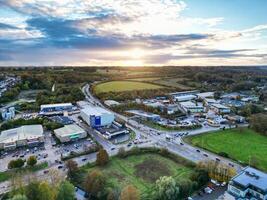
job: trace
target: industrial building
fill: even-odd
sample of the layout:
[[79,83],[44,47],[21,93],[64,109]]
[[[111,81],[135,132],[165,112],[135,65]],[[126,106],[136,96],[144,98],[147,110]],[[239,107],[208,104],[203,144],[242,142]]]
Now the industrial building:
[[180,105],[182,110],[187,113],[200,113],[204,112],[204,108],[202,103],[195,103],[191,101],[188,101],[184,102],[180,102],[179,105]]
[[231,112],[230,108],[221,104],[216,103],[211,105],[211,109],[212,109],[218,114],[227,114]]
[[79,139],[81,139],[87,137],[87,132],[77,125],[75,124],[71,124],[69,125],[65,125],[64,127],[57,129],[54,130],[55,135],[62,143],[67,142],[75,141]]
[[11,129],[4,131],[1,132],[0,139],[0,149],[8,150],[11,149],[15,149],[16,147],[27,146],[36,146],[42,143],[44,143],[44,133],[42,125],[27,125],[17,128]]
[[73,105],[70,103],[60,103],[58,104],[49,104],[41,105],[40,108],[40,114],[44,115],[55,114],[62,114],[64,112],[69,112],[73,110]]
[[2,109],[0,110],[2,118],[4,121],[10,120],[14,118],[15,116],[15,109],[14,107],[10,107],[6,109]]
[[89,106],[89,105],[85,107],[82,109],[80,114],[83,120],[90,126],[95,128],[96,127],[110,126],[114,120],[115,118],[114,114],[100,107],[94,106]]
[[228,185],[228,192],[232,195],[237,199],[250,199],[263,200],[267,200],[267,174],[251,167],[246,167],[246,168],[242,170],[239,174],[232,178]]
[[160,121],[161,118],[160,115],[152,113],[141,111],[143,110],[131,110],[127,111],[127,112],[135,115],[143,119],[151,121]]

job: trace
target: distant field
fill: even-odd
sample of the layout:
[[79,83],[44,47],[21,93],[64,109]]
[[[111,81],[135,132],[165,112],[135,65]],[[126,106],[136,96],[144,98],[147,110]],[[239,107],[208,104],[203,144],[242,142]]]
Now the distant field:
[[159,77],[145,77],[143,78],[136,78],[130,79],[128,80],[135,81],[153,81],[158,80],[161,78]]
[[164,79],[155,80],[157,81],[153,80],[150,82],[154,82],[154,81],[161,85],[167,86],[170,87],[176,87],[184,90],[188,90],[193,89],[193,87],[187,86],[181,83],[183,80],[187,80],[184,78],[162,78]]
[[129,184],[131,184],[138,188],[141,194],[148,193],[152,190],[155,182],[159,177],[164,176],[173,176],[178,182],[182,180],[188,180],[193,171],[193,169],[180,165],[169,159],[164,157],[157,154],[149,154],[133,155],[123,159],[118,158],[114,157],[107,166],[103,167],[83,167],[84,174],[95,169],[98,169],[103,172],[106,177],[108,177],[108,184],[112,187],[119,187],[120,189]]
[[216,153],[223,152],[227,153],[231,158],[247,163],[255,158],[256,158],[258,168],[267,171],[267,137],[260,135],[249,129],[241,129],[242,131],[238,129],[232,129],[230,130],[218,131],[186,138],[186,140],[194,145],[208,150]]
[[132,81],[111,81],[109,82],[97,84],[95,88],[95,92],[96,94],[108,92],[119,92],[137,90],[156,89],[164,88],[163,87],[158,85],[147,83],[138,82]]

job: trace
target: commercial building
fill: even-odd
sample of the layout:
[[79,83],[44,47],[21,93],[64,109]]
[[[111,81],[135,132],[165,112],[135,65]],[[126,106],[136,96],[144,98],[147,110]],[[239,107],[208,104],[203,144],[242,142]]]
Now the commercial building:
[[199,93],[195,96],[197,96],[197,98],[202,99],[209,98],[213,98],[214,96],[214,92],[202,92],[204,93]]
[[131,110],[127,111],[127,112],[135,115],[143,119],[151,121],[160,121],[160,115],[152,113],[141,111],[143,110]]
[[198,90],[194,90],[192,91],[186,91],[180,92],[170,93],[170,94],[174,100],[179,102],[183,101],[187,101],[192,100],[197,98],[196,94],[200,93],[199,92]]
[[199,113],[204,112],[204,108],[202,103],[195,103],[191,101],[187,101],[185,102],[180,102],[179,104],[182,110],[187,113]]
[[228,185],[228,192],[238,199],[245,199],[254,200],[252,199],[259,200],[267,200],[267,174],[251,167],[246,167],[246,168],[239,173],[239,174],[232,178]]
[[3,109],[0,110],[2,118],[4,121],[10,120],[14,118],[15,116],[15,108],[13,107],[9,107],[11,108]]
[[71,124],[69,125],[65,125],[64,127],[57,129],[54,130],[55,135],[62,143],[66,142],[75,141],[79,139],[85,138],[87,136],[87,132],[77,125],[75,124]]
[[89,126],[93,127],[97,127],[110,126],[114,120],[115,118],[114,114],[100,107],[94,106],[87,106],[82,109],[80,114],[83,119]]
[[44,136],[43,129],[42,125],[27,125],[17,128],[11,129],[4,131],[1,132],[0,139],[0,149],[6,149],[4,150],[15,149],[16,147],[25,146],[36,146],[44,142]]
[[221,104],[216,103],[211,105],[211,109],[212,109],[218,114],[227,114],[231,112],[230,108]]
[[73,105],[70,103],[60,103],[58,104],[49,104],[41,105],[40,108],[40,114],[44,115],[55,114],[62,114],[64,112],[69,112],[73,110]]

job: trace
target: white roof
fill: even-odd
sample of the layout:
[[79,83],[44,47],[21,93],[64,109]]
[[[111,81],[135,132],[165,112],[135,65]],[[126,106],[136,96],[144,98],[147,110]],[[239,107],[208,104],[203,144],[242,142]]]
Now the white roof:
[[0,143],[4,143],[15,142],[20,140],[24,140],[35,139],[43,136],[43,129],[42,125],[27,125],[17,128],[11,129],[4,131],[1,132],[0,139]]
[[180,102],[180,104],[184,107],[188,107],[192,108],[197,107],[202,107],[204,106],[200,103],[197,103],[197,104],[191,101],[187,101],[185,102]]
[[228,109],[230,108],[221,104],[215,103],[217,104],[212,104],[213,107],[220,109]]
[[107,100],[103,102],[105,103],[105,104],[109,106],[116,105],[120,105],[120,103],[116,101],[112,100]]
[[41,108],[45,108],[56,107],[61,107],[62,106],[63,107],[68,106],[72,106],[72,103],[60,103],[56,104],[47,104],[41,105]]
[[93,115],[95,116],[99,116],[103,114],[113,114],[107,110],[100,107],[88,105],[89,106],[83,107],[85,108],[81,110],[82,112],[89,116]]
[[214,96],[214,92],[205,92],[201,93],[198,93],[197,96],[203,98],[209,97],[213,97]]
[[75,124],[70,124],[72,125],[65,125],[64,127],[57,129],[54,130],[54,131],[56,135],[60,135],[62,137],[71,135],[76,134],[83,133],[86,131],[82,129],[82,128]]

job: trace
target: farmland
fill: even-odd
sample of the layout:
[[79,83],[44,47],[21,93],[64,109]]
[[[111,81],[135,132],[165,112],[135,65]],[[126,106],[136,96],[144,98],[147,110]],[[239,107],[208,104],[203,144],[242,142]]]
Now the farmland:
[[224,152],[228,154],[230,158],[240,161],[243,163],[249,163],[255,166],[260,169],[267,171],[267,151],[266,153],[267,145],[267,137],[256,133],[252,130],[243,128],[245,129],[233,129],[221,131],[213,132],[205,134],[189,137],[185,139],[189,142],[194,145],[208,150],[217,153]]

